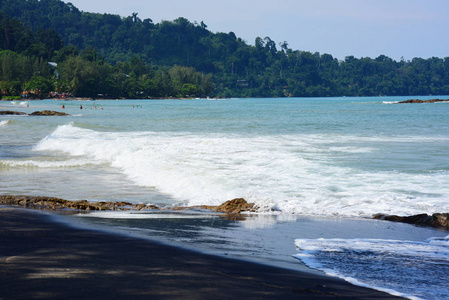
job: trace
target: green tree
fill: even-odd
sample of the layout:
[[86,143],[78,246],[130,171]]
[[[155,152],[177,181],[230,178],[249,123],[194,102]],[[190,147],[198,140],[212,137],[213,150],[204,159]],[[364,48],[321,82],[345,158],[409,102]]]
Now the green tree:
[[[417,58],[407,61],[402,59],[398,62],[384,55],[375,58],[347,56],[344,61],[339,61],[330,55],[290,49],[287,42],[277,43],[268,37],[256,39],[254,45],[249,45],[234,33],[210,32],[204,22],[192,22],[182,17],[172,21],[163,21],[155,25],[151,19],[141,20],[136,12],[126,18],[117,15],[82,12],[72,4],[57,0],[1,0],[0,5],[0,50],[8,50],[13,53],[0,55],[1,70],[0,77],[3,82],[19,82],[22,87],[33,76],[53,77],[44,67],[49,59],[59,63],[63,77],[56,86],[63,88],[69,87],[78,95],[114,95],[118,97],[160,97],[179,96],[194,94],[194,96],[214,95],[241,97],[338,96],[437,94],[449,94],[449,59],[435,57],[427,59]],[[69,65],[75,69],[69,71]]]
[[33,76],[25,85],[25,89],[31,97],[39,98],[42,99],[46,97],[48,97],[49,93],[53,90],[53,85],[51,81],[47,78],[42,76]]
[[69,92],[76,96],[83,97],[97,97],[99,93],[98,87],[99,77],[99,69],[97,63],[91,61],[85,60],[80,57],[75,57],[71,56],[65,61],[59,65],[60,75],[61,80],[68,82],[70,88]]

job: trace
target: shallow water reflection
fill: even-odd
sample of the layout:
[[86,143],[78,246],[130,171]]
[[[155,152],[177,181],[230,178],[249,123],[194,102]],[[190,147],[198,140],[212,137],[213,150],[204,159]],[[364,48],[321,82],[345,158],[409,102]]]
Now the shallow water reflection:
[[137,212],[98,212],[71,216],[71,222],[75,222],[79,225],[90,227],[97,226],[122,233],[134,235],[145,238],[154,239],[177,246],[193,249],[198,251],[258,262],[283,267],[297,269],[307,269],[301,262],[293,257],[298,252],[295,246],[295,239],[351,239],[358,238],[407,240],[422,241],[431,237],[446,236],[447,232],[429,228],[423,228],[412,226],[408,224],[394,223],[378,220],[329,217],[312,217],[286,214],[274,215],[241,215],[235,218],[219,214],[213,214],[202,212],[164,212],[141,213]]

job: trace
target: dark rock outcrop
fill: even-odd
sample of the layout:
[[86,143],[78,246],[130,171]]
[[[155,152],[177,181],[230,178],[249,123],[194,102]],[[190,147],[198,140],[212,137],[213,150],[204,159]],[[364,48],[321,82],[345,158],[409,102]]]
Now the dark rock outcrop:
[[437,99],[425,100],[413,99],[411,99],[409,100],[402,101],[397,103],[400,104],[418,103],[427,103],[444,102],[449,102],[449,99]]
[[61,112],[46,110],[42,111],[36,111],[30,114],[30,116],[69,116],[69,114]]
[[449,229],[449,213],[436,213],[432,215],[421,214],[410,216],[402,216],[392,215],[378,214],[373,216],[374,219],[378,219],[396,222],[400,222],[417,225],[422,226],[428,226],[432,227],[439,228]]
[[134,204],[127,202],[90,202],[86,200],[79,200],[75,201],[52,197],[31,196],[23,195],[4,195],[0,197],[0,205],[19,206],[28,208],[45,209],[55,210],[68,209],[87,211],[103,211],[110,210],[114,211],[119,210],[124,211],[133,210],[137,211],[144,210],[174,210],[205,209],[217,212],[222,212],[228,214],[239,214],[242,212],[255,212],[257,208],[253,204],[247,203],[244,199],[240,198],[227,201],[219,206],[210,206],[176,207],[161,208],[157,206],[149,204]]
[[24,113],[25,112],[11,111],[7,110],[5,111],[0,111],[0,115],[21,115],[40,116],[69,116],[69,114],[61,112],[47,110],[41,111],[36,111],[30,114]]
[[15,111],[11,111],[7,110],[5,111],[0,111],[0,115],[27,115],[27,113]]
[[73,201],[52,197],[26,196],[22,195],[15,196],[11,195],[0,196],[0,204],[7,205],[16,205],[29,208],[41,208],[52,209],[52,210],[69,208],[71,209],[91,211],[92,210],[96,211],[103,210],[128,210],[132,209],[133,205],[132,203],[124,202],[89,202],[86,200]]
[[133,204],[131,207],[132,210],[139,210],[137,211],[144,210],[159,210],[160,208],[158,206],[149,204]]

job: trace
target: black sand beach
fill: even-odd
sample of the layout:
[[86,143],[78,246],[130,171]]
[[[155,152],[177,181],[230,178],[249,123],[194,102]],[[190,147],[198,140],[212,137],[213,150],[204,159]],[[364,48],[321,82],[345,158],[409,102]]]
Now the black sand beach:
[[145,240],[102,232],[72,228],[62,224],[52,222],[48,216],[34,211],[0,206],[0,300],[13,299],[325,299],[329,298],[348,299],[390,299],[397,298],[388,294],[365,288],[354,286],[342,280],[247,262],[202,254]]

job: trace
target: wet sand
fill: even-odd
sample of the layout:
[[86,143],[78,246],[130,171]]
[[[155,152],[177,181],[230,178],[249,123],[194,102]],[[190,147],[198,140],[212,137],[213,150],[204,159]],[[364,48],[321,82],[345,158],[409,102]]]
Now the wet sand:
[[348,299],[392,299],[397,297],[371,289],[355,286],[339,279],[307,273],[203,254],[146,240],[104,232],[74,228],[50,220],[49,216],[34,211],[0,206],[0,299],[198,299],[325,299],[329,298]]

